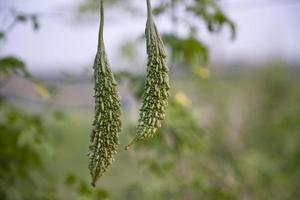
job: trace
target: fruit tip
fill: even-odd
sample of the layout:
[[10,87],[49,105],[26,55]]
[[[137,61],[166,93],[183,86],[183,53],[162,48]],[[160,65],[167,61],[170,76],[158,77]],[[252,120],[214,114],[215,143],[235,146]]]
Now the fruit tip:
[[136,138],[132,140],[125,148],[125,150],[129,150],[130,149],[132,145],[136,143],[137,139]]

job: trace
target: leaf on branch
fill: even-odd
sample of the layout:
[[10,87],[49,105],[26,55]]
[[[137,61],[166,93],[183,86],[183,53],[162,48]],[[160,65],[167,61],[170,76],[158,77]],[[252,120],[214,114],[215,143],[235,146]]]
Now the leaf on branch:
[[223,26],[228,25],[230,29],[231,33],[231,40],[235,39],[236,33],[236,29],[235,25],[232,20],[229,19],[224,13],[218,4],[214,1],[200,1],[188,7],[187,6],[187,11],[191,12],[192,13],[201,19],[205,22],[208,30],[209,31],[213,33],[218,32],[222,29]]
[[25,63],[21,60],[13,56],[6,56],[8,57],[4,57],[0,58],[0,72],[4,74],[5,75],[14,75],[12,74],[22,75],[26,77],[32,77],[32,75],[30,73],[26,68],[26,67]]
[[0,32],[0,41],[4,39],[5,37],[5,33],[1,31]]
[[200,41],[196,38],[194,37],[180,38],[172,34],[164,34],[163,38],[167,46],[171,49],[172,53],[172,58],[176,60],[176,61],[181,59],[185,63],[192,67],[196,65],[206,64],[208,61],[209,55],[208,48]]
[[153,9],[153,14],[155,15],[159,15],[165,13],[163,12],[167,12],[165,11],[170,7],[170,3],[164,2],[162,3],[158,6],[154,8]]
[[23,14],[20,14],[16,16],[16,20],[23,23],[27,22],[28,18],[28,16]]
[[30,19],[31,19],[33,30],[35,30],[35,31],[39,29],[40,27],[39,20],[38,22],[38,17],[35,15],[31,15]]

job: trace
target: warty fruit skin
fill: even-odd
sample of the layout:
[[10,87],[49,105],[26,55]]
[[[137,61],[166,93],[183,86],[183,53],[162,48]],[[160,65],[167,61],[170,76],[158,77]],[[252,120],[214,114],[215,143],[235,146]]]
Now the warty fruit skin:
[[169,80],[169,70],[166,63],[166,55],[164,45],[162,40],[158,32],[152,16],[151,11],[150,3],[148,0],[148,16],[145,33],[146,35],[146,42],[148,58],[147,66],[147,70],[146,81],[144,87],[143,101],[142,106],[140,109],[140,116],[138,125],[136,131],[136,135],[132,142],[124,149],[129,149],[131,145],[141,140],[148,138],[152,138],[161,126],[162,120],[165,118],[166,106],[167,108],[170,87]]
[[101,20],[99,34],[98,48],[93,67],[94,71],[94,79],[95,85],[94,89],[95,107],[95,116],[94,118],[92,132],[90,136],[90,140],[91,144],[89,148],[89,168],[92,179],[92,184],[94,187],[97,180],[98,180],[112,163],[119,144],[119,134],[121,131],[121,122],[120,118],[121,114],[120,103],[120,99],[117,90],[117,84],[111,71],[105,50],[103,39],[103,0],[101,0]]

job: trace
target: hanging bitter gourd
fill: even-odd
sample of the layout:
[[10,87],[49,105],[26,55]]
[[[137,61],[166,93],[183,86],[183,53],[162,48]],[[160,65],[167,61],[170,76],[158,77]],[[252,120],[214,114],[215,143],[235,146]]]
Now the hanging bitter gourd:
[[92,179],[92,184],[94,187],[98,178],[100,178],[114,160],[114,155],[116,154],[119,143],[118,135],[121,130],[121,123],[120,118],[121,114],[120,105],[120,99],[117,90],[117,85],[109,65],[104,45],[103,37],[104,15],[103,0],[100,0],[100,9],[101,15],[98,44],[98,48],[93,68],[94,68],[94,76],[95,86],[94,90],[95,94],[95,117],[93,123],[93,128],[90,137],[91,144],[89,148],[89,168]]
[[161,122],[165,117],[165,113],[168,102],[169,92],[170,87],[169,82],[169,70],[166,64],[166,55],[164,45],[162,40],[158,32],[155,24],[153,20],[152,12],[150,2],[150,0],[147,0],[147,20],[145,33],[146,37],[147,54],[148,54],[147,70],[146,81],[144,87],[143,101],[142,106],[140,109],[140,116],[135,138],[132,141],[125,149],[129,149],[131,145],[139,141],[144,139],[153,137],[157,131],[161,126]]

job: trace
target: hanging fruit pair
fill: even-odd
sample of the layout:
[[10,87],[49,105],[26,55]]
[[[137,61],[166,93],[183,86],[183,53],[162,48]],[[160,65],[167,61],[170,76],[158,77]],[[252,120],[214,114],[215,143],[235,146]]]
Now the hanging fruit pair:
[[94,63],[94,76],[95,86],[94,90],[95,94],[95,115],[92,132],[90,136],[90,140],[91,144],[89,148],[89,168],[92,179],[92,185],[95,186],[97,179],[101,177],[114,160],[114,156],[117,152],[117,148],[119,144],[118,136],[121,130],[121,123],[120,118],[121,114],[120,103],[120,99],[117,90],[117,85],[109,65],[105,49],[103,37],[104,15],[104,11],[103,0],[100,0],[100,14],[101,16],[97,52]]
[[127,145],[125,149],[129,149],[133,144],[139,141],[144,139],[153,137],[157,131],[161,126],[161,122],[165,117],[166,107],[168,103],[169,91],[170,87],[169,82],[169,70],[166,64],[166,55],[164,45],[162,40],[158,32],[155,24],[153,18],[150,0],[147,0],[147,20],[145,33],[146,37],[146,42],[148,58],[147,69],[146,81],[144,87],[143,101],[142,106],[140,109],[140,116],[139,121],[136,132],[136,136],[129,145]]
[[[98,42],[98,48],[94,64],[95,94],[95,116],[93,124],[93,128],[90,139],[91,142],[89,154],[89,168],[92,179],[92,184],[94,187],[97,180],[98,180],[112,163],[118,147],[119,143],[118,137],[121,130],[121,123],[120,118],[121,114],[120,103],[120,99],[117,92],[117,85],[109,65],[105,50],[103,38],[104,12],[103,0],[100,0],[100,11],[101,17]],[[157,131],[161,126],[161,121],[165,118],[165,114],[170,87],[169,82],[168,68],[166,64],[166,55],[163,43],[161,38],[154,23],[151,9],[150,0],[147,0],[147,20],[145,32],[146,36],[148,60],[147,65],[147,72],[143,97],[143,103],[140,112],[140,116],[135,137],[132,141],[125,149],[129,149],[131,145],[144,139],[153,137]]]

